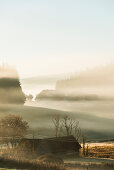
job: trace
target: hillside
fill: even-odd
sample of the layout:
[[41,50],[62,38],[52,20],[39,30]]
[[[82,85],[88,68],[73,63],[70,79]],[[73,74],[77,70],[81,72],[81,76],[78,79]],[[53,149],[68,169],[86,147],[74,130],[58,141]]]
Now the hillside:
[[62,116],[66,114],[73,118],[74,119],[78,120],[80,122],[80,126],[84,131],[87,137],[87,139],[95,139],[93,140],[100,139],[105,139],[110,138],[108,139],[114,138],[114,134],[113,132],[114,128],[113,123],[114,123],[114,119],[108,118],[104,118],[90,114],[81,112],[69,112],[51,109],[35,107],[25,106],[16,106],[7,105],[7,107],[3,105],[0,105],[0,115],[11,114],[18,114],[22,116],[23,118],[29,122],[30,128],[35,129],[37,134],[40,136],[53,136],[54,134],[54,128],[52,122],[52,120],[53,116],[57,115],[61,115]]
[[57,81],[56,86],[56,90],[63,91],[71,92],[82,93],[98,94],[107,95],[112,95],[114,96],[114,78],[114,64],[111,64],[106,66],[97,68],[89,69],[85,71],[83,71],[73,76],[69,76],[71,77],[67,79],[63,79],[59,81]]
[[7,65],[5,66],[0,67],[0,103],[7,104],[9,103],[24,104],[25,100],[25,97],[23,92],[22,91],[22,90],[18,74],[16,69]]
[[[106,100],[114,100],[114,64],[111,64],[106,66],[97,68],[89,69],[76,74],[73,76],[67,76],[70,78],[62,79],[64,78],[57,80],[57,82],[55,84],[55,89],[46,87],[36,95],[36,99],[37,101],[42,100],[62,101],[79,101],[83,100],[87,101]],[[38,87],[39,85],[37,84],[36,86]],[[45,80],[44,83],[45,85]]]
[[90,94],[92,95],[78,95],[70,93],[67,94],[67,91],[65,94],[65,91],[53,90],[44,90],[42,91],[37,95],[35,99],[39,102],[40,101],[46,100],[49,101],[47,100],[54,101],[70,101],[68,102],[73,101],[92,101],[101,100],[105,100],[105,98],[101,96],[102,97],[100,97],[96,95]]

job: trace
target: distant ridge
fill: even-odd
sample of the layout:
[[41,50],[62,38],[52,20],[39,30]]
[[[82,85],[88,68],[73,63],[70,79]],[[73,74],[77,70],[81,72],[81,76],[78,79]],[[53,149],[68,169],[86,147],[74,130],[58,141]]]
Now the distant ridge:
[[64,79],[57,81],[56,86],[56,90],[61,90],[65,91],[69,90],[70,91],[74,91],[80,89],[85,89],[85,91],[86,93],[88,89],[89,90],[94,94],[96,94],[97,91],[102,90],[108,90],[109,88],[109,92],[111,89],[114,93],[114,64],[111,64],[106,66],[97,68],[87,70],[80,73],[75,76],[71,76],[70,78],[66,79]]

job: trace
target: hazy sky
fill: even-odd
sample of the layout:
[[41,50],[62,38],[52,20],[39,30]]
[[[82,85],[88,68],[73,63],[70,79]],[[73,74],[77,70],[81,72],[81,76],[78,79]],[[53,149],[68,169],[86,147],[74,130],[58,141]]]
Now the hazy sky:
[[114,61],[114,0],[0,0],[0,54],[1,60],[3,60],[3,56],[7,56],[4,60],[18,67],[19,71],[21,77],[51,74],[57,74],[61,73],[74,72],[79,69],[84,69],[88,67],[92,67],[97,65],[109,63]]

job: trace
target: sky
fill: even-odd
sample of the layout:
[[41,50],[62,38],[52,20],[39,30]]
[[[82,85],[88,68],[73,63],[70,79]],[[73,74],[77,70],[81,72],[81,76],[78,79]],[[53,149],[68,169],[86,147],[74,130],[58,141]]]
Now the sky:
[[20,77],[32,77],[36,76],[57,74],[66,73],[73,73],[78,70],[82,70],[100,65],[103,65],[114,62],[114,8],[114,0],[0,0],[0,63],[6,62],[17,67],[19,72]]

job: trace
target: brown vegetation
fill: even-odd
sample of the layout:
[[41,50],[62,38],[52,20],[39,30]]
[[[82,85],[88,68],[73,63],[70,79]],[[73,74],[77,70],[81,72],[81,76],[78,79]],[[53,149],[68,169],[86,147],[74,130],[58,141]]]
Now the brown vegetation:
[[112,163],[98,163],[100,164],[96,163],[86,163],[80,162],[82,163],[66,163],[65,168],[66,166],[66,170],[114,170],[114,164]]
[[62,165],[62,159],[60,163],[60,159],[55,156],[55,157],[47,155],[40,157],[37,156],[34,152],[30,154],[29,152],[26,152],[17,147],[18,148],[7,148],[1,149],[0,166],[2,168],[10,168],[23,169],[44,170],[65,170],[63,163]]
[[4,158],[0,158],[0,164],[2,168],[12,168],[21,169],[40,170],[65,170],[64,166],[58,164],[46,163],[40,163],[36,161],[26,160],[27,159],[23,160],[9,159]]
[[105,158],[109,158],[114,159],[114,144],[110,145],[106,145],[100,146],[90,146],[88,152],[88,156],[90,157]]
[[28,124],[28,122],[26,121],[24,121],[22,117],[18,115],[14,115],[10,114],[12,115],[8,115],[1,117],[0,122],[0,136],[1,136],[0,140],[1,144],[6,144],[9,148],[10,146],[15,147],[17,144],[18,146],[19,141],[24,137],[25,134],[26,136],[29,127]]

